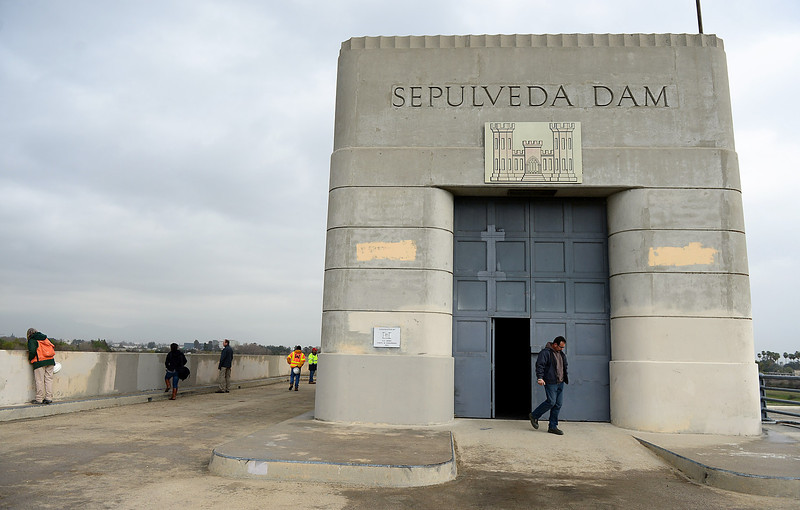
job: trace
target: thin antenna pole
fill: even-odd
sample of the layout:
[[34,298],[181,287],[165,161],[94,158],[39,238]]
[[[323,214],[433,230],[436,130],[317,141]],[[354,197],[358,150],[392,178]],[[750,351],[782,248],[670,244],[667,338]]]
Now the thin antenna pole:
[[700,0],[696,0],[697,19],[698,23],[699,33],[703,35],[703,29],[702,18]]

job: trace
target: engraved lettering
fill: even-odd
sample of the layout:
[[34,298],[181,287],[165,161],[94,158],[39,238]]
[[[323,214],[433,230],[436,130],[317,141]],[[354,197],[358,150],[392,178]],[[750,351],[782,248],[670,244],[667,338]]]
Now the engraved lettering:
[[502,91],[505,87],[501,86],[496,95],[493,99],[487,87],[488,86],[484,86],[482,87],[490,101],[493,106],[494,106]]
[[509,86],[509,106],[521,106],[519,88],[520,90],[520,86]]
[[649,106],[648,98],[653,100],[653,106],[657,106],[663,95],[664,101],[664,106],[669,108],[666,91],[666,86],[663,86],[658,96],[658,98],[654,98],[648,86],[645,86],[645,106]]
[[[443,89],[437,86],[431,86],[433,87],[429,87],[429,106],[433,107],[433,100],[442,97],[443,93]],[[439,93],[435,94],[435,91]]]
[[573,106],[572,102],[569,99],[566,92],[563,87],[563,85],[561,85],[558,90],[551,106],[555,106],[556,102],[560,99],[562,99],[566,100],[569,106]]
[[[613,101],[614,95],[611,89],[607,87],[595,85],[594,87],[594,106],[609,106]],[[606,95],[607,92],[608,101],[602,104],[599,100],[598,92],[601,88],[605,93],[600,95]]]
[[461,92],[460,102],[456,103],[452,103],[450,97],[450,91],[451,87],[447,85],[446,89],[447,99],[447,104],[452,107],[462,106],[464,99],[464,91],[465,87],[464,86],[460,86]]
[[[674,87],[668,91],[669,85],[593,85],[589,84],[582,89],[579,85],[567,84],[545,84],[535,85],[506,83],[491,85],[471,84],[451,85],[440,84],[420,85],[392,85],[390,93],[390,106],[396,108],[460,108],[481,107],[498,108],[543,107],[567,108],[572,107],[586,108],[595,107],[633,107],[670,108],[670,94],[674,103]],[[467,88],[471,88],[471,99],[467,99]]]
[[404,87],[395,87],[393,94],[394,98],[392,100],[392,106],[397,107],[401,107],[405,105],[405,98],[402,94],[404,90]]
[[472,86],[472,96],[473,98],[472,105],[477,107],[480,106],[484,106],[484,103],[482,103],[478,104],[476,94],[477,86]]
[[629,86],[625,86],[625,87],[618,103],[617,106],[622,106],[622,104],[623,100],[628,99],[633,102],[633,106],[639,106],[633,95],[633,94],[630,89]]
[[[543,87],[539,86],[528,86],[528,105],[531,106],[536,106],[536,107],[544,105],[547,101],[548,95],[546,91]],[[540,92],[542,96],[542,100],[538,103],[534,103],[534,90],[536,90],[539,96],[538,92]]]
[[424,87],[418,86],[410,86],[411,91],[411,95],[410,102],[412,107],[422,107],[421,97],[422,99],[422,88]]

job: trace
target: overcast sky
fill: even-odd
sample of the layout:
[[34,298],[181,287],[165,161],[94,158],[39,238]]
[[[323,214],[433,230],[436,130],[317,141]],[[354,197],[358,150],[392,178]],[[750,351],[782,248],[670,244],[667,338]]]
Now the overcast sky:
[[[329,162],[332,146],[337,58],[341,42],[356,36],[525,33],[697,33],[695,0],[424,0],[249,1],[243,0],[0,0],[0,335],[23,335],[32,326],[55,338],[174,342],[228,338],[268,345],[319,345]],[[795,89],[800,81],[800,3],[795,0],[702,0],[704,32],[723,37],[728,60],[737,147],[743,185],[756,350],[800,351],[794,305],[800,282],[795,261],[800,248],[797,234],[800,148],[797,139],[800,110]]]

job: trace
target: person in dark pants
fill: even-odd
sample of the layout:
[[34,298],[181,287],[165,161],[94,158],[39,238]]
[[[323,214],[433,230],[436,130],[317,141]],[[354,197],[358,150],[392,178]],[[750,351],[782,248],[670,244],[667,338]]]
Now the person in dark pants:
[[233,356],[233,350],[229,344],[229,339],[224,339],[223,344],[224,346],[222,350],[218,366],[219,374],[218,380],[219,386],[217,393],[225,393],[229,392],[231,371]]
[[300,380],[300,372],[303,365],[305,364],[306,358],[299,345],[298,344],[293,352],[288,355],[286,359],[288,364],[290,365],[290,381],[289,390],[292,390],[293,386],[297,392]]
[[165,393],[171,389],[172,389],[172,394],[169,400],[175,400],[177,396],[180,369],[187,364],[187,360],[183,352],[178,349],[178,345],[176,343],[172,343],[170,352],[168,353],[165,361],[166,373],[165,378],[166,388]]
[[536,369],[537,383],[545,388],[546,400],[528,415],[534,430],[539,428],[538,420],[545,412],[550,411],[548,432],[558,435],[563,435],[563,431],[558,428],[558,417],[563,401],[563,390],[564,384],[568,384],[567,358],[563,351],[566,344],[566,339],[559,335],[552,342],[548,342],[539,354],[535,365]]
[[317,352],[318,352],[317,348],[312,348],[311,354],[308,357],[309,380],[309,384],[316,384],[314,378],[316,373],[317,367],[318,357]]

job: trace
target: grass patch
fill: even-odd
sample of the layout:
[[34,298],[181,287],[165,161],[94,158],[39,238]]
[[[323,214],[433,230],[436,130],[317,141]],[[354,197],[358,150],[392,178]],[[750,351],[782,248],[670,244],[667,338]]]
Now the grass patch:
[[796,402],[796,404],[786,404],[778,402],[767,402],[768,406],[795,405],[800,405],[800,393],[787,392],[783,391],[773,390],[766,390],[766,397],[770,398],[774,398]]

